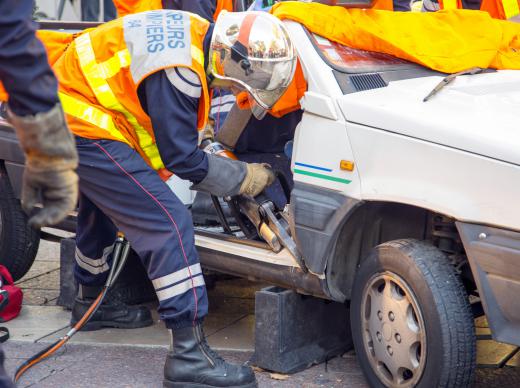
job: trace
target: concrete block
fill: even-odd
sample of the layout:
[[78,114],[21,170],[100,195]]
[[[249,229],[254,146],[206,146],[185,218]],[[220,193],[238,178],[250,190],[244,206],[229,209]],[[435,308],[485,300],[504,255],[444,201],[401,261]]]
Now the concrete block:
[[255,313],[256,317],[255,334],[255,351],[252,362],[261,368],[281,373],[292,373],[299,371],[337,355],[341,354],[352,348],[348,308],[343,304],[327,301],[321,299],[300,295],[293,291],[275,287],[270,287],[256,293],[256,300]]

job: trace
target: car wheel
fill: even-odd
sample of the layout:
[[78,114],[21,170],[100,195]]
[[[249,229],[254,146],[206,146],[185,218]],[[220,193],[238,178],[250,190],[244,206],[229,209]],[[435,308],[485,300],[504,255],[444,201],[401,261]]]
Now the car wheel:
[[6,266],[15,281],[23,277],[29,270],[33,263],[36,256],[39,245],[40,237],[40,231],[32,228],[28,225],[28,219],[21,207],[20,201],[15,197],[7,174],[4,168],[0,166],[0,264]]
[[354,281],[351,304],[351,324],[355,348],[363,373],[372,387],[465,387],[471,385],[475,367],[476,347],[475,329],[468,298],[464,288],[453,267],[445,255],[432,245],[416,240],[397,240],[378,245],[360,265]]

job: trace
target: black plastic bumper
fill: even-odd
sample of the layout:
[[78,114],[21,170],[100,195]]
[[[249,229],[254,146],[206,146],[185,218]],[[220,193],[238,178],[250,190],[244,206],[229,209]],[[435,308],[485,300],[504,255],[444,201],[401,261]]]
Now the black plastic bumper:
[[458,222],[456,224],[462,239],[471,267],[494,339],[503,342],[514,344],[520,346],[520,233],[481,225]]

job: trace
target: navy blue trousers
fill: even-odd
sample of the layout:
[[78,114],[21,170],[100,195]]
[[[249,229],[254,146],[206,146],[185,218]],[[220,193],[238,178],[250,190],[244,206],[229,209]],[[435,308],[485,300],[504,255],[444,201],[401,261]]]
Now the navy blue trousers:
[[189,211],[154,170],[149,167],[138,153],[124,143],[107,140],[92,140],[76,137],[79,159],[80,195],[78,220],[75,277],[81,285],[102,285],[106,280],[112,259],[111,254],[117,231],[122,231],[140,258],[155,288],[159,301],[159,313],[168,328],[177,328],[187,326],[203,318],[208,311],[208,299],[197,252],[195,248],[193,224]]
[[[82,21],[98,21],[99,16],[100,12],[100,0],[81,0],[81,11]],[[106,22],[116,18],[117,16],[117,11],[115,6],[112,0],[103,0],[104,10],[104,14],[102,20]]]

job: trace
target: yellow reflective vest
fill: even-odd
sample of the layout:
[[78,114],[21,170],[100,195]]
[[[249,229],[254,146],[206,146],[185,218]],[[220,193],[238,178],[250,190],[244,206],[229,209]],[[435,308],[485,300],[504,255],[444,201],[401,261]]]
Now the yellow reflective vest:
[[179,66],[191,69],[199,76],[203,88],[198,111],[198,128],[202,129],[206,124],[209,111],[209,95],[204,63],[203,41],[210,23],[196,15],[180,11],[158,10],[128,16],[107,23],[77,36],[68,47],[65,52],[54,64],[53,68],[59,80],[59,94],[71,131],[78,136],[94,139],[107,139],[121,141],[136,149],[152,168],[165,173],[163,163],[156,145],[150,117],[142,110],[137,93],[138,86],[147,76],[158,71]]

